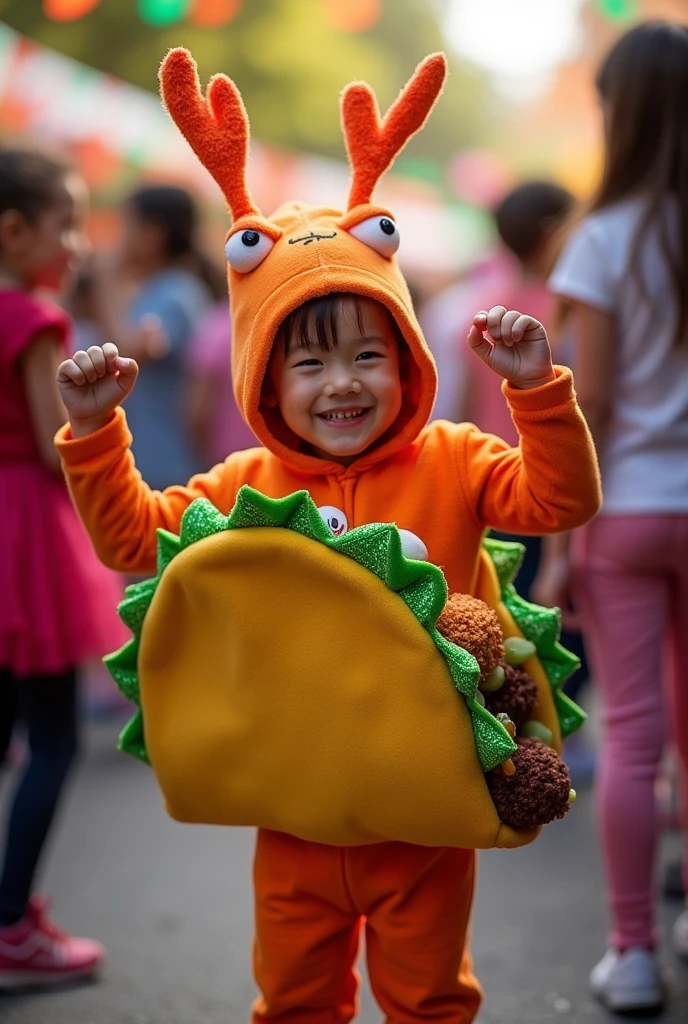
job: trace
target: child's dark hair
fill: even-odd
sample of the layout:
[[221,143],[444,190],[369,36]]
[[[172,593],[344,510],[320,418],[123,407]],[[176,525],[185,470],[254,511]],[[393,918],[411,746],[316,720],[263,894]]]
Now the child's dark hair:
[[[631,261],[631,273],[651,301],[639,269],[639,257],[642,240],[651,223],[657,225],[662,252],[670,272],[678,311],[675,342],[688,343],[688,118],[685,113],[688,93],[688,26],[650,20],[640,24],[621,37],[605,58],[597,74],[596,85],[605,107],[606,133],[605,165],[600,185],[592,204],[592,210],[599,210],[624,199],[640,195],[647,196],[648,205],[635,238]],[[677,201],[678,243],[672,245],[662,205],[669,195]]]
[[353,302],[358,329],[362,332],[363,328],[361,307],[357,296],[334,292],[308,300],[289,313],[280,326],[275,341],[280,344],[286,355],[295,339],[301,345],[309,349],[315,344],[321,351],[329,351],[338,344],[337,318],[343,298],[350,298]]
[[537,180],[523,183],[511,190],[498,204],[493,213],[498,233],[503,243],[521,262],[530,259],[538,252],[548,231],[560,225],[571,211],[575,203],[574,197],[569,191],[553,182]]
[[57,198],[61,184],[73,168],[69,162],[57,155],[26,147],[3,145],[0,148],[0,214],[10,210],[15,210],[22,214],[28,222],[34,222]]
[[196,239],[199,221],[197,207],[190,193],[183,188],[167,185],[151,185],[139,188],[128,197],[127,204],[141,220],[156,225],[162,233],[165,257],[170,263],[183,262],[203,281],[217,300],[227,293],[225,277],[199,248]]
[[[299,344],[309,350],[316,347],[322,351],[328,351],[338,346],[338,316],[343,300],[350,300],[353,305],[356,322],[359,332],[363,333],[363,315],[361,307],[361,297],[353,293],[332,292],[306,301],[287,315],[278,330],[275,343],[281,345],[286,355],[297,339]],[[390,320],[393,324],[400,353],[404,352],[405,344],[396,322],[390,315]]]

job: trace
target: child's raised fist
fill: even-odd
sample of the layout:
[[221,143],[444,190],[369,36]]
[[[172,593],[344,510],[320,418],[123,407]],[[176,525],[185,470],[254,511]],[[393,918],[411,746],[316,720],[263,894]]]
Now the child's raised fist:
[[555,380],[550,347],[546,332],[541,323],[530,316],[514,310],[507,311],[504,306],[494,306],[488,311],[481,311],[476,314],[467,339],[470,347],[491,369],[520,389],[530,389]]
[[94,432],[106,424],[114,411],[132,390],[138,374],[138,366],[135,360],[121,357],[116,346],[106,342],[102,347],[94,346],[75,352],[72,358],[63,361],[58,368],[57,381],[61,396],[68,413],[73,438],[82,437]]

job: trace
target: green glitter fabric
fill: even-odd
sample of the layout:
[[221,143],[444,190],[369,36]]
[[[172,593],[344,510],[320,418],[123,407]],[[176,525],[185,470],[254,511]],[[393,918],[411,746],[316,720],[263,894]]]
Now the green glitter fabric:
[[183,549],[218,532],[256,527],[282,528],[294,531],[351,558],[373,573],[401,598],[432,639],[446,662],[455,687],[463,697],[471,715],[476,746],[483,772],[500,764],[516,750],[515,744],[501,723],[476,700],[480,674],[478,664],[469,652],[447,641],[434,627],[447,599],[447,586],[442,570],[427,562],[408,559],[403,554],[399,531],[394,524],[370,524],[356,528],[335,539],[307,491],[300,491],[281,499],[272,499],[245,485],[239,492],[236,503],[229,516],[224,516],[207,499],[199,498],[190,505],[182,517],[179,538],[164,530],[158,530],[157,576],[129,586],[118,609],[121,618],[134,634],[132,640],[104,660],[118,687],[140,709],[120,736],[120,749],[148,763],[144,724],[140,706],[138,655],[141,633],[146,614],[167,565]]
[[586,719],[586,713],[561,690],[562,685],[580,665],[579,658],[560,644],[561,617],[559,609],[545,607],[530,603],[519,596],[513,582],[521,563],[525,549],[522,544],[503,541],[487,537],[483,543],[494,565],[498,577],[503,601],[523,635],[535,645],[539,659],[552,689],[552,694],[563,739],[576,731]]

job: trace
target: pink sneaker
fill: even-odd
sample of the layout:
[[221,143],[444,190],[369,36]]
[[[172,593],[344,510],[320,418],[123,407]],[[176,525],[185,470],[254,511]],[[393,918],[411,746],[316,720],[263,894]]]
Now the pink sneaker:
[[0,990],[58,984],[88,977],[95,974],[104,961],[105,951],[101,944],[91,939],[73,938],[53,924],[46,915],[47,901],[32,896],[25,916],[16,924],[0,929]]

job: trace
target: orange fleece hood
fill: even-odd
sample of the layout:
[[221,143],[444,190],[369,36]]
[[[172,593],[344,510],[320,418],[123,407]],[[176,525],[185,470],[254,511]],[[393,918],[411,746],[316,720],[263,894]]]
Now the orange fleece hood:
[[260,441],[273,453],[298,468],[317,473],[330,473],[340,465],[299,452],[299,440],[286,426],[279,412],[260,404],[265,373],[277,330],[288,314],[309,299],[338,291],[369,297],[384,305],[393,317],[410,352],[402,410],[390,433],[357,462],[361,465],[380,460],[412,441],[430,418],[438,380],[434,362],[414,313],[409,292],[394,255],[400,239],[392,213],[371,202],[373,188],[411,136],[422,127],[441,91],[446,74],[444,54],[433,54],[422,62],[382,120],[374,94],[366,83],[351,83],[342,94],[341,111],[343,130],[352,171],[352,181],[346,212],[294,202],[284,204],[267,220],[250,197],[245,180],[249,135],[248,119],[237,86],[223,74],[212,77],[204,99],[195,63],[187,50],[180,48],[169,51],[160,68],[161,92],[165,106],[191,147],[222,188],[234,221],[227,237],[228,280],[233,324],[232,372],[237,405]]

